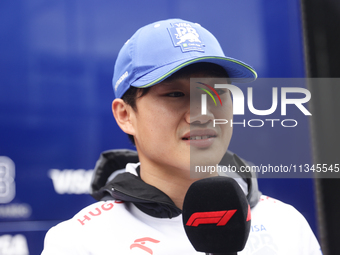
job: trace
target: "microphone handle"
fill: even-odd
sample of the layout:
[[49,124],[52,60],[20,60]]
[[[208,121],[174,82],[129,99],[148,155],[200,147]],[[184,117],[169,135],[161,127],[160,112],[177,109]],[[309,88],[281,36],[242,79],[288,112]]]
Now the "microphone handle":
[[237,255],[237,252],[232,252],[230,253],[206,253],[206,255]]

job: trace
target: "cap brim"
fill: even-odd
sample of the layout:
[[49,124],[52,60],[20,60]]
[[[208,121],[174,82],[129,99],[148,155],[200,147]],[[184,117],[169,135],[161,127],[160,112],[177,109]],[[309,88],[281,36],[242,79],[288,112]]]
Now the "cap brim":
[[152,86],[162,81],[185,66],[195,63],[204,62],[213,63],[222,66],[227,72],[232,82],[241,83],[247,83],[256,80],[257,74],[255,70],[250,66],[238,60],[232,58],[222,57],[208,57],[201,57],[188,60],[180,60],[175,62],[158,68],[148,73],[142,77],[132,83],[131,86],[143,88],[147,87]]

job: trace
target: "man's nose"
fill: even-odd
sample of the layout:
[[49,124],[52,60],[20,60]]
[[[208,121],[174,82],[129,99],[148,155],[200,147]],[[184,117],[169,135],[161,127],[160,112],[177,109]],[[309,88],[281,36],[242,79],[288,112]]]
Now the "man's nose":
[[201,106],[200,104],[194,103],[196,104],[191,103],[190,106],[189,110],[186,114],[186,119],[187,123],[192,124],[205,124],[211,122],[209,121],[213,121],[214,117],[213,113],[209,110],[209,107],[207,107],[206,114],[202,115]]

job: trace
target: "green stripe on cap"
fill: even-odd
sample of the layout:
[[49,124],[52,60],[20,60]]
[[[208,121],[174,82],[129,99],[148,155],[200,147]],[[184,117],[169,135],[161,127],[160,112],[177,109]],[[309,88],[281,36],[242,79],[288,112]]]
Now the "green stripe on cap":
[[190,64],[201,60],[210,59],[218,59],[233,62],[238,64],[241,65],[249,70],[255,75],[255,79],[257,78],[257,74],[255,70],[248,66],[243,63],[236,60],[220,57],[200,57],[202,58],[198,58],[185,62],[182,64],[171,70],[170,71],[154,81],[151,82],[138,88],[145,88],[151,86],[152,86],[158,83],[168,76],[177,71],[183,67]]

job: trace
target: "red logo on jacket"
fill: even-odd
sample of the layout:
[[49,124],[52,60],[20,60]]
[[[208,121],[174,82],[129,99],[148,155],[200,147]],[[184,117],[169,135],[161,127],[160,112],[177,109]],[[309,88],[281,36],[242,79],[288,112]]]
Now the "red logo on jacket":
[[136,239],[132,245],[131,244],[130,249],[135,248],[139,248],[149,253],[149,254],[153,254],[153,253],[152,249],[148,248],[149,247],[144,246],[146,242],[159,243],[160,241],[154,239],[149,237],[143,237],[145,238]]

